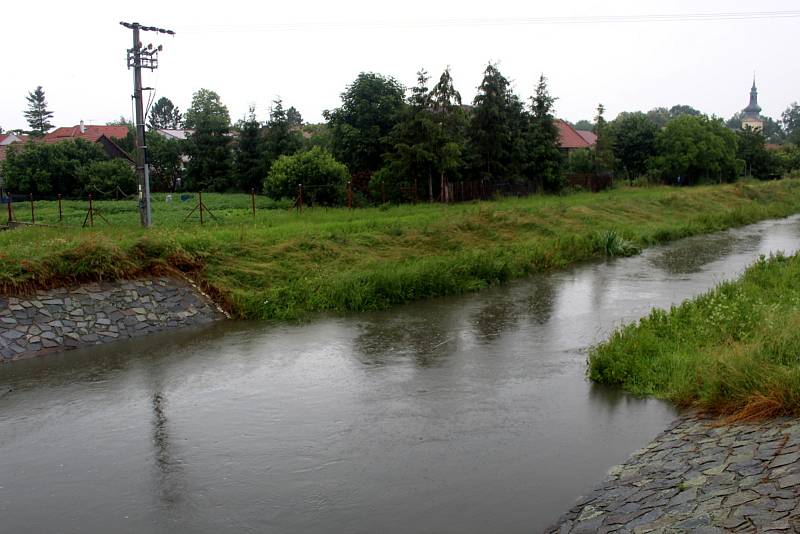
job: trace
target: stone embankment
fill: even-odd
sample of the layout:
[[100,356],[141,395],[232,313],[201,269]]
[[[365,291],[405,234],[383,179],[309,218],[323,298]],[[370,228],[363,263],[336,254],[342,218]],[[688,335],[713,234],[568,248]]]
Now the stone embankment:
[[203,324],[222,318],[224,313],[196,289],[183,281],[167,277],[151,280],[132,280],[110,283],[91,284],[78,287],[38,291],[33,295],[13,297],[0,297],[0,361],[7,361],[87,345],[104,343],[163,330]]
[[760,424],[738,424],[720,427],[709,420],[687,417],[680,419],[646,447],[637,452],[625,463],[612,469],[604,482],[582,499],[546,533],[602,533],[691,532],[710,533],[733,532],[800,532],[800,420],[773,420]]

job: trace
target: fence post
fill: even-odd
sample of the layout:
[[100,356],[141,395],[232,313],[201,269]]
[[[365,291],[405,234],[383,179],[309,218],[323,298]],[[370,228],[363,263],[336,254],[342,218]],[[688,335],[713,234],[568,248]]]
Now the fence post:
[[385,182],[382,181],[381,184],[381,188],[382,204],[385,204],[386,202],[385,186]]
[[301,182],[298,186],[299,193],[298,200],[298,212],[302,213],[303,207],[303,187]]
[[88,197],[89,205],[89,209],[90,227],[93,227],[93,205],[92,194],[90,193]]
[[352,181],[348,181],[348,208],[351,209],[353,208],[352,201],[353,201],[352,192]]
[[59,222],[62,222],[63,217],[62,206],[62,195],[58,193],[58,204],[59,218]]
[[11,192],[7,191],[8,203],[7,201],[8,219],[8,223],[10,224],[14,222],[13,215],[13,209],[12,204],[13,200]]
[[255,192],[254,188],[251,188],[251,197],[252,213],[254,219],[256,215]]
[[418,201],[418,181],[415,177],[415,179],[413,187],[413,202],[415,205]]
[[32,193],[29,193],[29,198],[31,210],[31,224],[35,224],[35,206],[34,202],[33,195]]
[[202,225],[204,224],[203,213],[204,207],[202,199],[202,191],[198,191],[198,195],[200,219],[201,226]]

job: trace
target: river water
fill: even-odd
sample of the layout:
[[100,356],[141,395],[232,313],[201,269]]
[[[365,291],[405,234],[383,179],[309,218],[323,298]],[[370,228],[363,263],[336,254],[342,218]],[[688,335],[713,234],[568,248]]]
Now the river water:
[[709,289],[719,281],[736,275],[761,254],[798,249],[800,218],[791,217],[648,249],[642,256],[585,265],[461,297],[430,300],[382,312],[321,319],[291,326],[227,322],[199,330],[168,333],[0,366],[0,532],[199,532],[406,533],[535,532],[555,520],[578,496],[599,481],[607,469],[653,438],[676,414],[670,406],[590,384],[585,378],[587,347],[603,339],[615,326]]

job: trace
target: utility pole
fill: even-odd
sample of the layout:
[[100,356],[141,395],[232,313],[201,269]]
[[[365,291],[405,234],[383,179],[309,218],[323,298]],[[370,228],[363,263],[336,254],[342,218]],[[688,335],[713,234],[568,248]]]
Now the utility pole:
[[152,223],[151,216],[149,174],[149,165],[147,161],[147,149],[145,139],[145,122],[142,92],[142,77],[141,70],[144,68],[152,71],[158,68],[158,53],[164,48],[160,45],[154,48],[152,44],[143,47],[140,38],[140,31],[151,31],[170,35],[174,35],[175,31],[141,25],[137,22],[132,23],[120,22],[120,25],[132,30],[133,35],[132,48],[127,50],[127,66],[134,71],[133,81],[134,85],[133,97],[135,106],[136,152],[135,156],[138,181],[138,194],[141,225],[146,228],[150,227]]

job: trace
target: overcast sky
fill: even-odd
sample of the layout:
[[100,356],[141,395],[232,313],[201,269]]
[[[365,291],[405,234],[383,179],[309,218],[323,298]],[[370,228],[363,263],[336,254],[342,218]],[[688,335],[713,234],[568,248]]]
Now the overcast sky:
[[[113,2],[78,0],[70,2],[46,0],[34,3],[5,2],[0,12],[0,35],[3,42],[0,128],[28,128],[23,116],[27,93],[42,84],[56,125],[101,124],[121,116],[130,117],[132,76],[125,66],[125,50],[131,46],[131,31],[118,25],[122,20],[173,29],[178,35],[143,34],[143,43],[164,44],[158,71],[145,74],[144,82],[185,110],[195,90],[206,87],[219,93],[236,121],[254,103],[260,120],[265,120],[270,102],[277,97],[299,109],[306,121],[321,121],[323,110],[339,106],[339,95],[361,70],[391,75],[410,87],[422,67],[436,77],[448,65],[465,102],[471,101],[487,61],[496,61],[519,95],[527,99],[540,73],[548,77],[558,116],[570,120],[591,119],[599,102],[604,104],[611,119],[620,111],[646,110],[658,106],[687,104],[726,118],[745,106],[755,70],[763,113],[777,118],[790,102],[800,100],[800,70],[795,59],[800,18],[647,22],[579,22],[574,18],[800,10],[797,0],[721,1],[686,0],[653,2],[626,0],[584,1],[456,1],[410,0],[390,2],[345,0],[277,2],[222,0]],[[567,17],[569,23],[555,23],[552,17]]]

